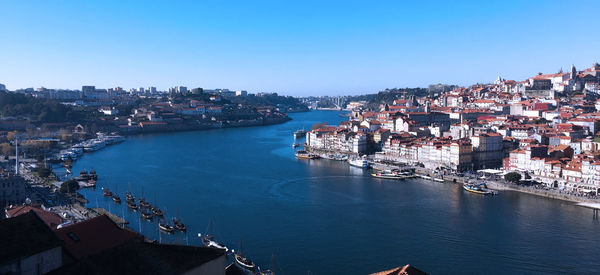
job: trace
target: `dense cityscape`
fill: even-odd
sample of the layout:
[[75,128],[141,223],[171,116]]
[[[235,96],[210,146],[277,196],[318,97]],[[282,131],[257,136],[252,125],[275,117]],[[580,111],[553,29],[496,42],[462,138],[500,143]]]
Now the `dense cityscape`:
[[[380,92],[378,96],[366,96],[367,100],[353,101],[354,97],[294,98],[262,93],[254,95],[241,91],[191,89],[176,87],[164,92],[140,88],[127,93],[119,88],[106,90],[84,85],[81,91],[63,91],[40,88],[9,91],[2,86],[2,161],[2,201],[7,219],[2,221],[2,231],[13,249],[5,249],[3,259],[13,258],[2,267],[3,272],[31,273],[34,266],[41,274],[55,269],[61,273],[98,271],[101,259],[118,260],[120,253],[139,252],[139,257],[127,259],[141,266],[148,265],[148,256],[175,271],[171,257],[189,257],[185,267],[218,273],[244,271],[225,266],[228,249],[208,235],[202,239],[205,245],[217,249],[208,251],[190,247],[176,248],[153,241],[126,227],[127,222],[120,215],[101,208],[85,207],[87,201],[77,190],[96,186],[98,175],[92,170],[71,176],[70,166],[85,152],[91,152],[125,141],[124,136],[152,132],[203,130],[228,127],[255,126],[284,123],[290,119],[286,113],[309,111],[309,108],[346,109],[342,114],[348,118],[336,126],[318,122],[311,129],[295,131],[295,140],[305,139],[295,156],[300,159],[328,159],[348,161],[350,165],[379,169],[371,176],[394,180],[417,176],[428,180],[463,184],[479,194],[497,194],[498,190],[511,190],[580,203],[595,210],[599,208],[600,172],[598,129],[600,122],[598,96],[600,81],[600,65],[596,63],[590,68],[552,74],[537,74],[523,81],[507,80],[500,77],[493,83],[462,87],[443,85],[441,89],[423,89],[427,93],[417,96],[414,89],[393,89]],[[125,199],[130,210],[139,211],[149,219],[157,217],[159,229],[168,234],[174,231],[186,231],[185,224],[175,216],[172,222],[162,219],[162,210],[141,195],[126,192]],[[38,115],[36,119],[20,110],[33,103],[64,107],[69,112],[79,112],[86,119],[76,122]],[[41,253],[20,256],[12,251],[32,240],[36,243],[21,253]],[[37,267],[17,259],[34,256],[45,260]],[[102,187],[103,195],[121,204],[120,195]],[[483,186],[473,183],[478,174],[488,179]],[[336,107],[318,107],[325,104],[336,102]],[[84,256],[97,254],[102,256],[89,259]],[[64,172],[52,171],[64,165]],[[377,100],[383,93],[388,100]],[[255,265],[244,257],[243,262]],[[207,260],[199,262],[193,257]]]
[[350,120],[338,125],[324,125],[311,130],[307,135],[306,143],[309,148],[358,155],[370,155],[374,161],[416,165],[429,169],[445,169],[455,172],[484,170],[495,174],[519,173],[526,179],[546,187],[577,195],[595,198],[600,188],[600,165],[597,154],[600,144],[597,135],[600,126],[598,97],[600,78],[600,65],[596,62],[589,68],[579,71],[573,66],[569,72],[560,72],[553,74],[537,74],[523,81],[505,80],[500,77],[492,84],[480,84],[467,87],[459,87],[449,91],[421,98],[398,93],[399,98],[389,102],[382,102],[379,110],[363,110],[364,102],[349,102],[349,109],[353,110]]

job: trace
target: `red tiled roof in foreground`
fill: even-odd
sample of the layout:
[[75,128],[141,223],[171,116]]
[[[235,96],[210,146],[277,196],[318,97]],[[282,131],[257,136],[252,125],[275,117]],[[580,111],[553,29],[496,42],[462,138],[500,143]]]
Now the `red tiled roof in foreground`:
[[31,211],[35,212],[39,217],[41,219],[52,229],[54,229],[63,222],[62,218],[58,215],[54,213],[45,210],[29,205],[22,205],[20,206],[14,206],[5,210],[8,219],[9,218],[19,216],[27,213]]
[[143,236],[135,232],[119,228],[107,215],[102,215],[97,217],[55,230],[57,234],[64,242],[64,247],[74,258],[79,259],[88,255],[96,254],[110,248],[115,247],[135,239],[142,240]]
[[369,274],[372,275],[426,275],[428,274],[410,265],[404,265],[406,266],[399,267],[392,269],[375,273]]

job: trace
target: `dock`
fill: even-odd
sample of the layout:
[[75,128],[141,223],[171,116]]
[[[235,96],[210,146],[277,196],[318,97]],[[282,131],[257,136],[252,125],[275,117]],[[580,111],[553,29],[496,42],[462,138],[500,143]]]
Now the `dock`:
[[599,216],[600,204],[600,203],[586,202],[579,202],[581,203],[577,203],[576,205],[588,208],[591,208],[593,211],[593,218],[597,220]]
[[577,203],[576,205],[585,207],[597,210],[600,210],[600,203],[584,202],[579,202],[581,203]]
[[94,209],[91,209],[99,215],[106,215],[114,222],[119,225],[122,225],[130,223],[126,220],[122,218],[111,213],[110,212],[103,208],[92,208]]

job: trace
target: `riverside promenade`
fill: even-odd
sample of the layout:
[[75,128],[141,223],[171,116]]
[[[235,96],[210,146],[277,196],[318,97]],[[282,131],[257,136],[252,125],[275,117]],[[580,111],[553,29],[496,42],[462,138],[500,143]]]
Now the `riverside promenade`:
[[378,163],[374,163],[373,168],[380,170],[403,169],[414,169],[416,175],[427,176],[443,179],[445,182],[461,184],[472,182],[484,181],[489,189],[500,191],[511,191],[525,193],[538,196],[572,202],[578,203],[578,205],[591,208],[600,208],[600,198],[597,196],[589,196],[567,192],[556,189],[539,186],[527,186],[510,183],[498,178],[494,179],[487,178],[483,179],[477,177],[461,176],[450,174],[444,174],[428,169],[422,167],[408,166],[397,166]]

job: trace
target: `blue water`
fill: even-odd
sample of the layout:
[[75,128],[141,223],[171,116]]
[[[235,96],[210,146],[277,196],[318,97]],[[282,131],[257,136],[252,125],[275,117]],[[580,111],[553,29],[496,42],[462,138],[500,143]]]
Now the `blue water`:
[[[244,253],[264,268],[273,268],[281,274],[363,274],[409,264],[434,274],[463,273],[513,274],[534,273],[552,273],[587,274],[600,272],[600,223],[592,217],[592,211],[566,202],[503,191],[499,196],[487,197],[466,193],[457,185],[415,180],[401,182],[373,179],[364,171],[341,162],[325,160],[295,160],[292,147],[292,131],[302,128],[310,129],[313,124],[325,121],[335,125],[345,118],[332,111],[314,111],[309,113],[290,114],[293,120],[284,124],[270,126],[134,136],[122,143],[85,156],[74,164],[74,171],[93,168],[99,173],[98,188],[80,191],[90,202],[88,206],[105,208],[131,221],[130,227],[162,242],[199,245],[197,234],[206,230],[209,219],[213,221],[214,235],[231,248],[237,249],[242,239]],[[138,214],[101,196],[101,188],[106,187],[123,195],[130,187],[137,198],[143,191],[146,198],[164,209],[169,217],[179,214],[188,227],[188,234],[159,235],[155,222],[140,221]]]

